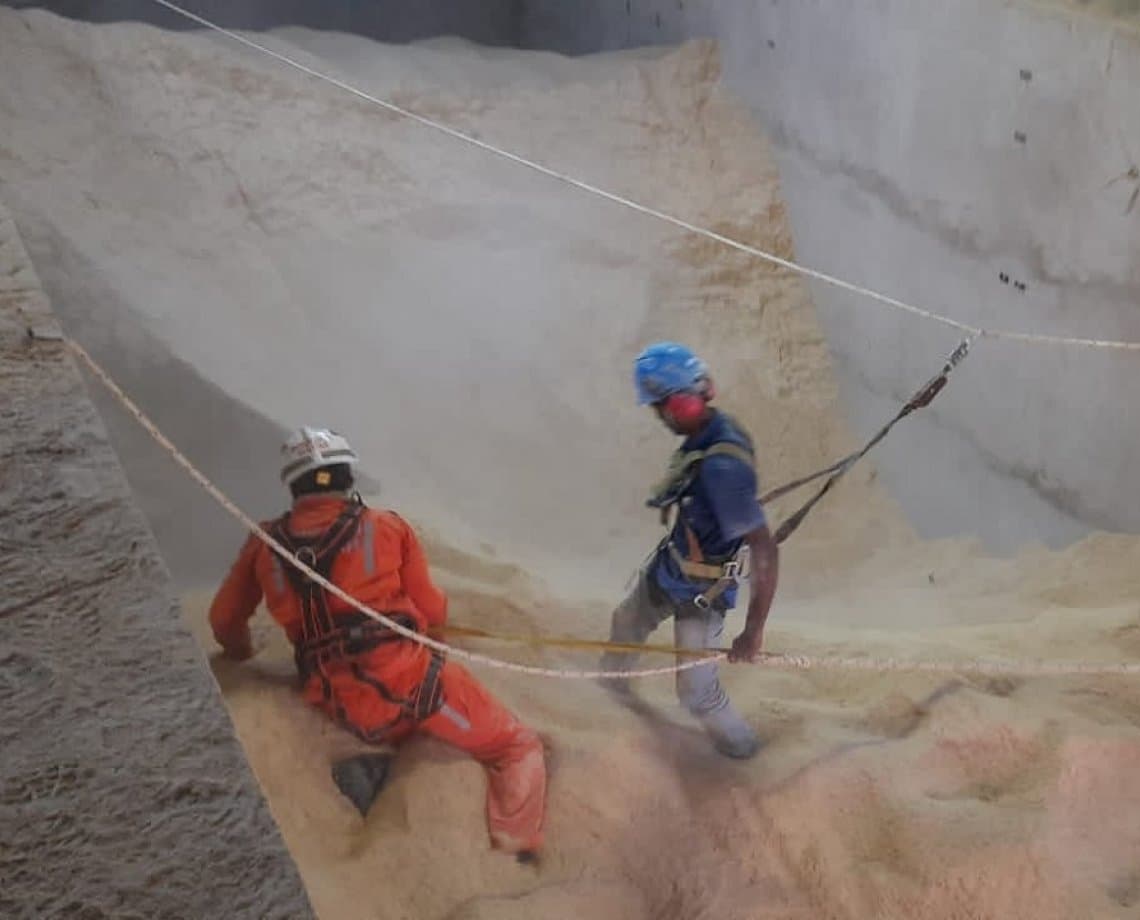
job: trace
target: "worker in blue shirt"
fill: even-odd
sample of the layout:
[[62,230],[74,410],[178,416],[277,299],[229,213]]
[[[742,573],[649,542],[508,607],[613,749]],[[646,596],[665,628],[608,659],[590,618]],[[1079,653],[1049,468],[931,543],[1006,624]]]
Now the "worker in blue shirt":
[[[651,405],[665,426],[685,440],[673,457],[667,476],[656,486],[648,504],[661,510],[663,521],[674,515],[670,532],[638,572],[637,584],[612,614],[611,642],[641,645],[661,623],[673,617],[675,646],[696,650],[719,646],[727,611],[735,607],[742,551],[748,549],[751,589],[745,626],[727,654],[730,661],[754,661],[762,646],[763,632],[777,584],[778,550],[760,504],[751,438],[731,417],[709,405],[715,393],[706,364],[684,345],[663,341],[646,348],[635,361],[634,380],[640,405]],[[676,690],[681,703],[702,723],[719,753],[740,759],[755,756],[761,745],[757,734],[732,705],[720,681],[715,662],[677,673]],[[601,668],[608,671],[627,670],[635,664],[637,653],[609,651],[602,657]],[[606,686],[621,694],[630,693],[627,680],[608,677]]]

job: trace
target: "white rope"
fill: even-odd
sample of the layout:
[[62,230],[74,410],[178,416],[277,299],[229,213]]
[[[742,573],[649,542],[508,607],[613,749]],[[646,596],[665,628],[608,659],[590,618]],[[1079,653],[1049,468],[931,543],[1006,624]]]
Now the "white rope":
[[412,630],[366,605],[326,579],[299,559],[275,539],[231,500],[186,458],[78,342],[65,337],[66,344],[151,436],[204,489],[225,509],[268,546],[276,551],[309,578],[346,603],[408,639],[440,652],[493,667],[534,675],[582,679],[594,679],[602,677],[636,677],[669,674],[699,666],[709,660],[723,658],[723,654],[665,667],[620,673],[582,670],[557,670],[501,660],[449,645]]
[[[412,630],[374,610],[323,577],[291,553],[234,503],[186,458],[79,343],[65,337],[65,344],[138,422],[201,487],[251,532],[308,577],[357,610],[410,640],[448,655],[490,667],[529,675],[559,679],[633,678],[672,674],[728,658],[723,652],[664,667],[622,671],[558,669],[527,665],[500,659],[448,645]],[[967,672],[1004,675],[1140,674],[1140,662],[1120,664],[1072,663],[1036,661],[1011,661],[931,662],[884,659],[793,655],[778,653],[763,653],[756,663],[779,669],[805,670],[825,668],[882,672],[922,672],[948,674]]]
[[987,329],[973,326],[780,257],[753,246],[622,196],[498,147],[364,91],[346,82],[306,65],[166,0],[152,0],[158,5],[302,72],[339,88],[359,98],[449,136],[581,190],[789,270],[879,302],[891,307],[941,324],[973,336],[1037,344],[1058,344],[1140,351],[1140,342],[1070,337]]

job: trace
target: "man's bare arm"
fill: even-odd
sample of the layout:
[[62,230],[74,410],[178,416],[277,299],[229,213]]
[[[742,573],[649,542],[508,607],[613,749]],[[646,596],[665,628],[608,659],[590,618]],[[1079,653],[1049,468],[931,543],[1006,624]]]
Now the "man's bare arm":
[[763,642],[763,632],[775,593],[778,577],[779,549],[769,529],[766,525],[750,532],[743,538],[750,551],[750,571],[751,595],[744,628],[733,644],[728,656],[729,661],[753,661],[760,652]]

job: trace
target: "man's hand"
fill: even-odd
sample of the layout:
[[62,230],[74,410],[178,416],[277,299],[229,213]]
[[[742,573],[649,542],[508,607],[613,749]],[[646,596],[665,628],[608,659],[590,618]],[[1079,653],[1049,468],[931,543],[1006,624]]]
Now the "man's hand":
[[763,643],[763,628],[753,630],[746,627],[734,641],[728,653],[728,661],[734,663],[755,661],[761,650]]

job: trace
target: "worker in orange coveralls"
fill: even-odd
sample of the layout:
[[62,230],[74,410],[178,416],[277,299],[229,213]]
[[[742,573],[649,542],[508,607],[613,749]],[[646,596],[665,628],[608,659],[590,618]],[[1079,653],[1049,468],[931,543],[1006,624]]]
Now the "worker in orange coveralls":
[[[492,845],[526,862],[534,861],[542,844],[546,789],[546,769],[542,742],[461,666],[356,610],[320,587],[251,533],[211,605],[209,619],[215,637],[228,656],[241,661],[253,655],[248,623],[262,600],[292,642],[304,698],[367,743],[397,745],[416,732],[425,732],[469,753],[484,766],[488,777],[487,816]],[[262,527],[306,564],[362,603],[420,634],[445,625],[448,599],[431,579],[423,551],[412,528],[395,513],[366,507],[354,489],[353,467],[359,458],[345,439],[333,431],[303,427],[284,443],[281,477],[294,496],[291,511]],[[385,781],[390,754],[369,754],[339,762],[332,771],[337,785],[364,816]]]

